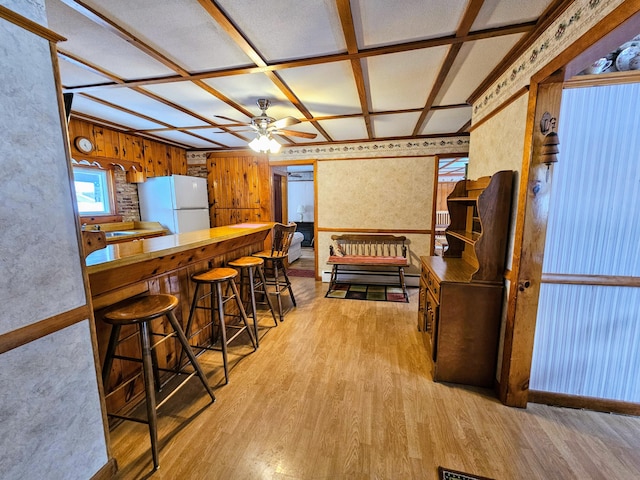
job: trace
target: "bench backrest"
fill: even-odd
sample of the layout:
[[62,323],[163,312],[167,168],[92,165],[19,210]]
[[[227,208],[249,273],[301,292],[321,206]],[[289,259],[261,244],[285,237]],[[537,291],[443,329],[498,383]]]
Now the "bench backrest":
[[[407,256],[407,249],[405,243],[406,237],[402,236],[386,235],[372,235],[350,234],[332,235],[332,239],[335,243],[339,251],[338,254],[360,256]],[[333,244],[330,248],[330,254],[335,255]]]

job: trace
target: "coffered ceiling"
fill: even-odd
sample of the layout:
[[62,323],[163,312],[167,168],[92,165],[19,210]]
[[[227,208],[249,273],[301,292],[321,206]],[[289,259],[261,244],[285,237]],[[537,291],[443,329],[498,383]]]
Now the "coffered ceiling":
[[255,135],[244,125],[261,112],[255,102],[261,97],[272,101],[267,115],[277,119],[290,116],[302,121],[288,129],[315,135],[315,139],[292,135],[278,135],[277,140],[284,145],[315,144],[437,136],[466,132],[471,121],[471,101],[481,93],[499,66],[525,48],[529,39],[570,2],[563,0],[268,0],[46,0],[48,27],[68,39],[58,44],[61,79],[64,91],[74,93],[71,112],[74,117],[141,134],[189,149],[216,150],[244,148]]

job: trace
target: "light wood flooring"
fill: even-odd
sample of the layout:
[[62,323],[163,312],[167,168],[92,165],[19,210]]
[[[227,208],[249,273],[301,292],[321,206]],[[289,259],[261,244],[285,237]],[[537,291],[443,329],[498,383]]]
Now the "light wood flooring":
[[[160,469],[150,477],[159,480],[234,479],[312,480],[373,479],[436,479],[439,465],[500,480],[527,479],[640,479],[640,418],[530,404],[527,409],[506,408],[495,398],[492,391],[432,382],[420,332],[416,331],[417,289],[410,289],[410,303],[373,302],[324,298],[327,286],[310,278],[294,277],[293,281],[298,307],[289,309],[284,322],[275,328],[271,317],[263,316],[260,347],[255,353],[241,342],[230,347],[232,366],[229,385],[222,385],[221,354],[209,351],[199,357],[218,399],[213,405],[196,378],[159,410]],[[126,421],[111,431],[111,450],[119,465],[119,479],[148,478],[152,467],[147,426]]]

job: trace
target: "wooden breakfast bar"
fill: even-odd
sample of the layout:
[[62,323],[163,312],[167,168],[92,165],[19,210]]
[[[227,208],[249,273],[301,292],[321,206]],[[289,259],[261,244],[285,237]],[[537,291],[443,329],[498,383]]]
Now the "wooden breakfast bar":
[[[87,270],[96,322],[97,341],[101,365],[104,360],[111,327],[102,320],[105,309],[123,300],[145,294],[167,293],[176,296],[180,303],[175,312],[178,321],[184,326],[187,320],[194,287],[190,279],[193,274],[224,265],[230,260],[262,250],[273,223],[245,223],[109,245],[105,248],[93,252],[86,257]],[[143,387],[140,364],[133,362],[115,359],[110,380],[110,391],[105,393],[108,412],[125,412],[130,410],[142,399]],[[176,366],[181,353],[176,341],[172,339],[157,348],[158,364],[161,368],[170,369]],[[135,327],[128,331],[123,328],[121,338],[126,338],[119,346],[121,355],[140,358],[139,346]],[[207,322],[200,310],[195,319],[195,332]],[[204,328],[193,341],[209,338],[211,331]],[[154,329],[164,330],[164,318],[154,320]]]

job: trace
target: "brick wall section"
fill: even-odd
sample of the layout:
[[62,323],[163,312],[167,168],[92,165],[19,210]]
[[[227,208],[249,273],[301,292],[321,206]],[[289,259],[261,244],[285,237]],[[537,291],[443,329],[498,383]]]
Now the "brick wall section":
[[114,176],[116,193],[117,213],[123,217],[122,221],[127,222],[140,220],[139,203],[137,184],[133,183],[127,183],[126,178],[126,172],[116,168],[114,171]]
[[207,166],[206,164],[202,165],[198,164],[188,164],[187,167],[187,175],[190,176],[194,176],[206,178],[208,177]]

